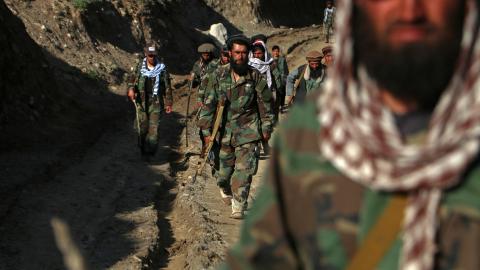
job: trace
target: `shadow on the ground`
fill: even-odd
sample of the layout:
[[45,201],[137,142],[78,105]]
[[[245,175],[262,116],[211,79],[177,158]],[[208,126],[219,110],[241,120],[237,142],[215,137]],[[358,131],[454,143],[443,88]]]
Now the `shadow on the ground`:
[[[1,72],[7,75],[13,72],[17,81],[3,80],[0,94],[12,101],[11,105],[19,104],[26,99],[28,108],[39,106],[52,106],[42,111],[32,112],[31,120],[5,122],[2,126],[2,148],[0,159],[2,165],[0,187],[0,269],[65,269],[62,255],[56,245],[50,221],[56,216],[70,226],[73,241],[82,252],[92,269],[103,269],[111,267],[135,252],[138,248],[138,243],[131,235],[140,224],[122,216],[155,205],[161,214],[158,220],[161,238],[159,250],[167,249],[173,242],[173,235],[168,221],[164,216],[170,211],[175,195],[161,196],[172,188],[172,184],[166,181],[168,173],[152,170],[151,166],[140,161],[140,156],[136,154],[134,130],[124,128],[126,121],[131,121],[129,105],[123,97],[111,93],[102,77],[84,73],[45,51],[29,38],[24,26],[2,2],[0,6],[0,20],[12,30],[0,38],[6,37],[17,54],[8,51],[9,47],[4,47],[4,57],[10,55],[15,58],[0,63]],[[171,144],[179,139],[182,127],[172,122],[168,135]],[[142,194],[142,190],[157,190],[156,196],[148,197]],[[16,70],[12,66],[16,60],[23,69]],[[125,164],[135,169],[133,173],[124,168]],[[42,93],[45,97],[36,99],[36,93]],[[125,150],[113,149],[127,144]],[[9,119],[7,112],[1,112],[5,119]],[[160,260],[159,267],[164,266],[167,262]],[[34,102],[28,102],[31,96],[35,97]],[[125,136],[114,136],[123,132]]]

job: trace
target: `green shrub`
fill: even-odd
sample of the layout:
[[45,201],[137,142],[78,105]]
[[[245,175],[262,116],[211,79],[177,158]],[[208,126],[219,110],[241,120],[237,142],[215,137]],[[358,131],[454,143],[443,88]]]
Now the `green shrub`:
[[101,78],[101,74],[96,70],[95,70],[92,69],[88,70],[86,74],[88,78],[92,79],[93,80],[100,80]]
[[89,4],[100,1],[101,0],[72,0],[73,2],[73,6],[77,9],[81,10],[82,11],[86,10]]

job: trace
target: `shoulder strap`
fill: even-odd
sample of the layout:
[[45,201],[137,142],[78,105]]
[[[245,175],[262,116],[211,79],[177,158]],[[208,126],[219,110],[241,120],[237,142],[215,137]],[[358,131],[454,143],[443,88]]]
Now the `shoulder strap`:
[[390,201],[373,227],[366,236],[363,242],[353,257],[346,269],[349,270],[367,270],[376,269],[385,254],[391,247],[397,238],[402,228],[405,210],[407,203],[407,197],[404,195],[395,195]]

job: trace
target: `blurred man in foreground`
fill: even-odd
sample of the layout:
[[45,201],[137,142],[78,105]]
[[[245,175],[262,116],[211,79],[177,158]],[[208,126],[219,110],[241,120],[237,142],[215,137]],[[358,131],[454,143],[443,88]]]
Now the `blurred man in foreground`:
[[480,180],[479,148],[480,124],[480,50],[478,0],[420,0],[416,1],[396,0],[339,0],[335,61],[323,90],[318,91],[301,106],[295,107],[277,135],[268,178],[242,230],[240,243],[228,254],[227,262],[232,268],[287,269],[480,269],[478,250],[480,246]]

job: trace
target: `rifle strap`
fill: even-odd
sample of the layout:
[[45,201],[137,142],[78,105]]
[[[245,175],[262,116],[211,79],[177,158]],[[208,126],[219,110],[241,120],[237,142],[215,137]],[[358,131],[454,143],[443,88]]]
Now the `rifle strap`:
[[384,210],[375,224],[370,230],[359,248],[354,255],[347,268],[347,270],[367,270],[376,269],[385,254],[392,246],[402,229],[404,214],[407,203],[407,196],[403,195],[394,195]]

